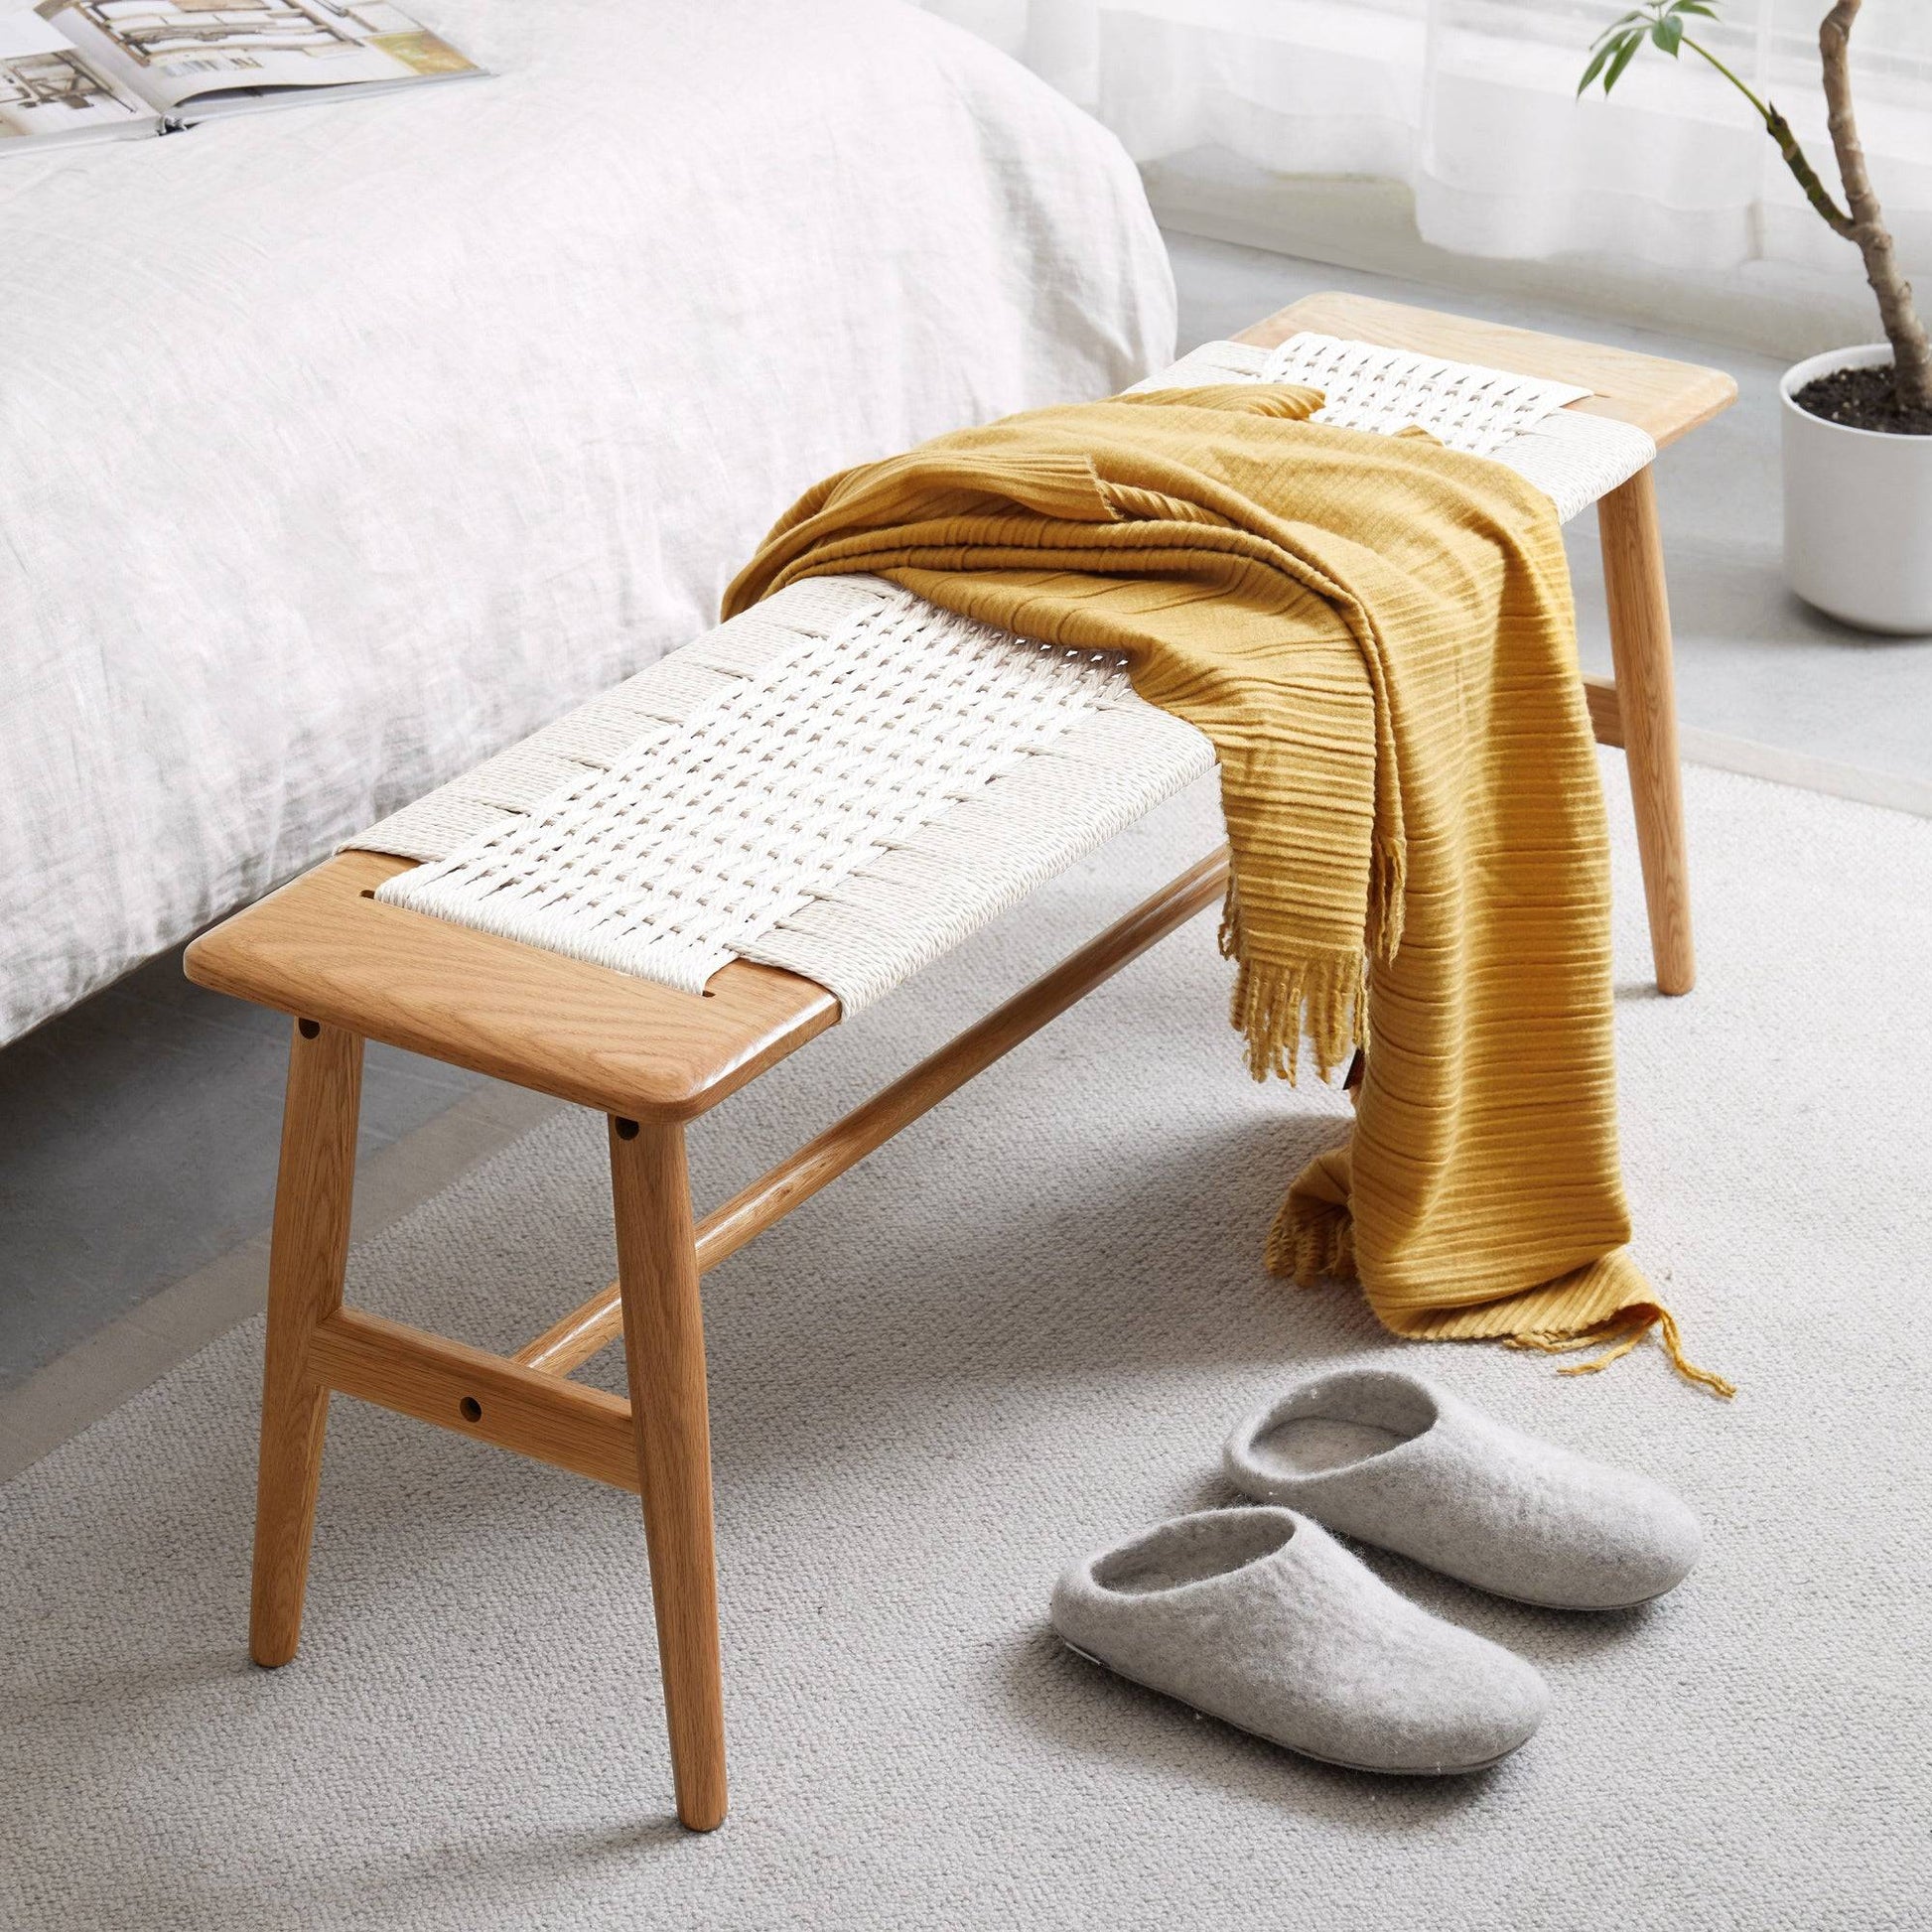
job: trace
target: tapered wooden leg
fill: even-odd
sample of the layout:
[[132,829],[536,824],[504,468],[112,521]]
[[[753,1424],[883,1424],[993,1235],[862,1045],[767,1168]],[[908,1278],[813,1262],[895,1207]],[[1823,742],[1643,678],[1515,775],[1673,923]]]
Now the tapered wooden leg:
[[1613,661],[1658,986],[1665,995],[1687,994],[1695,983],[1688,859],[1681,786],[1671,631],[1659,522],[1652,472],[1648,467],[1600,499],[1597,505]]
[[728,1804],[716,1586],[706,1366],[697,1257],[681,1125],[612,1120],[611,1150],[623,1333],[678,1815],[692,1830],[711,1831],[723,1822]]
[[249,1647],[256,1663],[272,1667],[287,1663],[297,1650],[327,1419],[328,1391],[311,1373],[310,1346],[317,1325],[341,1308],[348,1237],[363,1045],[357,1035],[305,1020],[296,1023],[292,1041],[271,1251]]

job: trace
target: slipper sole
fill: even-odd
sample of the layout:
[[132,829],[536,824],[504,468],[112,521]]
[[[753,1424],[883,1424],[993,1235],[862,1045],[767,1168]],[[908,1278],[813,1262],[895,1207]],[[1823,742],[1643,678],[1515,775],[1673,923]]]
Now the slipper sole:
[[1204,1711],[1176,1695],[1127,1673],[1055,1632],[1066,1649],[1093,1665],[1140,1688],[1277,1748],[1330,1766],[1374,1776],[1415,1777],[1448,1777],[1480,1773],[1500,1763],[1522,1746],[1516,1746],[1485,1759],[1464,1764],[1401,1767],[1370,1765],[1329,1756],[1287,1743],[1212,1712]]

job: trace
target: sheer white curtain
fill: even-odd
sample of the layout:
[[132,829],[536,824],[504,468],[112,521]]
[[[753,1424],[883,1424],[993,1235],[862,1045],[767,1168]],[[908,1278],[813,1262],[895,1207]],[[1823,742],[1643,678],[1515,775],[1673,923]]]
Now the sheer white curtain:
[[[1574,97],[1589,42],[1627,0],[926,0],[932,9],[995,40],[1112,127],[1139,162],[1216,146],[1277,174],[1381,177],[1411,184],[1424,239],[1464,253],[1538,259],[1571,252],[1618,256],[1695,274],[1763,259],[1859,279],[1858,255],[1810,211],[1747,103],[1694,55],[1673,62],[1646,47],[1610,96]],[[1907,264],[1932,268],[1932,0],[1867,0],[1853,43],[1865,149]],[[1836,184],[1820,99],[1816,32],[1829,0],[1723,0],[1721,23],[1697,22],[1698,37],[1789,117],[1827,183]]]

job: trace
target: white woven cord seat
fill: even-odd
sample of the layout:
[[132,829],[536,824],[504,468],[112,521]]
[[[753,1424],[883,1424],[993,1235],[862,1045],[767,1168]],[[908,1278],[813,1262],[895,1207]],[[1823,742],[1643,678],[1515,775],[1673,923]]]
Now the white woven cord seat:
[[[882,996],[1214,764],[1203,735],[1135,697],[1119,657],[1046,647],[945,613],[882,580],[850,576],[797,584],[345,843],[424,862],[379,887],[379,899],[696,993],[733,958],[777,965],[826,987],[850,1014]],[[1623,422],[1565,411],[1588,390],[1304,333],[1269,350],[1220,342],[1195,350],[1140,389],[1234,381],[1302,381],[1327,392],[1318,420],[1384,433],[1418,422],[1447,444],[1515,468],[1571,516],[1644,467],[1656,454],[1651,438]]]
[[1648,465],[1656,455],[1656,443],[1641,428],[1611,418],[1569,411],[1565,406],[1592,393],[1577,386],[1303,332],[1270,349],[1229,342],[1207,343],[1135,388],[1140,391],[1237,381],[1294,382],[1323,390],[1326,400],[1312,420],[1384,434],[1418,423],[1449,447],[1504,463],[1552,498],[1561,520],[1568,521]]
[[850,1013],[875,1000],[1214,764],[1206,738],[1135,697],[1118,656],[1052,650],[951,616],[878,578],[815,579],[789,588],[349,842],[429,862],[384,884],[377,897],[694,992],[733,957],[781,966],[827,987]]

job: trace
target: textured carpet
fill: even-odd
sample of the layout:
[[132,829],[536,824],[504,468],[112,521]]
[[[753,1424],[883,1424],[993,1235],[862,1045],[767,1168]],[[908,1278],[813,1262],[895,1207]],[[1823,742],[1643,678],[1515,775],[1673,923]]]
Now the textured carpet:
[[[36,1928],[1218,1926],[1396,1928],[1879,1928],[1926,1923],[1932,1473],[1925,1375],[1932,1108],[1932,824],[1709,771],[1689,773],[1704,985],[1684,1003],[1653,998],[1619,761],[1607,759],[1618,848],[1621,1084],[1640,1252],[1681,1316],[1690,1353],[1742,1385],[1730,1407],[1673,1379],[1653,1345],[1599,1377],[1563,1382],[1542,1357],[1385,1341],[1348,1292],[1294,1293],[1261,1272],[1261,1239],[1287,1176],[1341,1124],[1336,1096],[1251,1086],[1220,1015],[1227,971],[1199,920],[713,1277],[708,1290],[735,1816],[720,1835],[692,1840],[672,1825],[641,1536],[630,1499],[345,1401],[334,1418],[303,1656],[274,1675],[243,1658],[258,1324],[236,1330],[0,1493],[0,1924]],[[1707,1522],[1708,1560],[1682,1591],[1645,1611],[1597,1618],[1517,1609],[1384,1559],[1391,1581],[1541,1666],[1556,1698],[1544,1734],[1498,1770],[1467,1781],[1383,1781],[1301,1762],[1095,1672],[1044,1634],[1048,1584],[1066,1555],[1223,1492],[1213,1471],[1224,1426],[1297,1369],[1387,1355],[1432,1372],[1510,1419],[1672,1481]],[[611,1270],[601,1124],[567,1111],[355,1254],[354,1298],[497,1346],[535,1331]],[[702,1195],[715,1198],[1209,843],[1212,800],[1196,792],[1166,809],[980,942],[753,1089],[695,1136]]]

